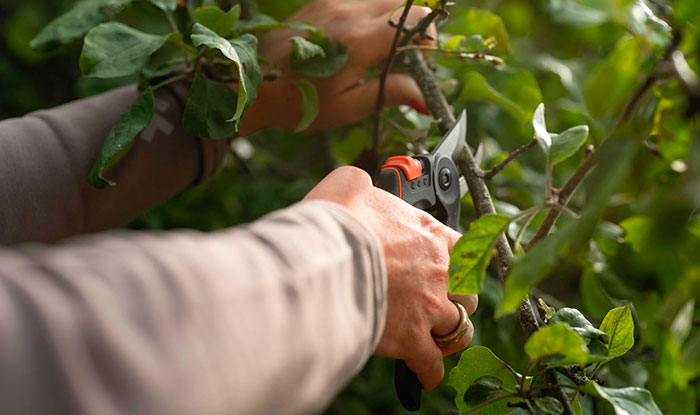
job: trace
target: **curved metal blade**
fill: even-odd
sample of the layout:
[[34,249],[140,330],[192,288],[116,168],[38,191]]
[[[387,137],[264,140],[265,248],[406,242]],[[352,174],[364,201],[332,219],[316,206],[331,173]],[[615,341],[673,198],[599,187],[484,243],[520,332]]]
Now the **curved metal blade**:
[[433,151],[432,154],[437,155],[444,155],[449,156],[456,164],[466,143],[467,123],[467,116],[466,111],[462,111],[454,127],[446,134],[442,140]]

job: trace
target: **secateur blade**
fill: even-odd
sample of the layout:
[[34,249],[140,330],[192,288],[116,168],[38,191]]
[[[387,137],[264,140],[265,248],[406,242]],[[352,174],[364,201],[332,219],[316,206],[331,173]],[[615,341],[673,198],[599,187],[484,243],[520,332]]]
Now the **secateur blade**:
[[466,111],[463,111],[458,118],[456,123],[453,127],[444,137],[438,145],[433,151],[432,154],[436,156],[443,156],[441,155],[449,156],[456,164],[466,143],[467,123],[467,116]]

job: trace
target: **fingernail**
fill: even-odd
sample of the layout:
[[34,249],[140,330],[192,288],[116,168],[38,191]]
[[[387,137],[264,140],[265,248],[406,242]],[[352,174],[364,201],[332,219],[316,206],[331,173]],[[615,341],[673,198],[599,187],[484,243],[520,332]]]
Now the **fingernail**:
[[422,104],[420,103],[416,100],[412,100],[408,103],[413,109],[420,113],[424,115],[431,115],[429,109]]

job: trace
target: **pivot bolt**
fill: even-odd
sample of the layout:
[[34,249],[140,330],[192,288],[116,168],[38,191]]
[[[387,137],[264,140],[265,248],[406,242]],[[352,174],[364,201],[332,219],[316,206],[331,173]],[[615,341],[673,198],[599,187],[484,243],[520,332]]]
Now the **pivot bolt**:
[[448,190],[451,184],[451,174],[450,170],[446,167],[442,169],[441,170],[439,174],[439,183],[442,190]]

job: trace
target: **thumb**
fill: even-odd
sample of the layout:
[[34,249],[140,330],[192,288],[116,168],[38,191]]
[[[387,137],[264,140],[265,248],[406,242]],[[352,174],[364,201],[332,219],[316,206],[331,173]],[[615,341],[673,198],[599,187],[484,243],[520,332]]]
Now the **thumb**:
[[[389,107],[393,107],[401,105],[409,105],[417,111],[424,114],[429,114],[422,94],[418,86],[413,79],[409,75],[401,74],[390,74],[387,78],[385,86],[385,106]],[[351,121],[358,121],[365,118],[374,112],[376,105],[380,81],[378,78],[371,81],[362,83],[355,87],[348,90],[344,93],[342,98],[349,113],[354,115],[357,119]]]

